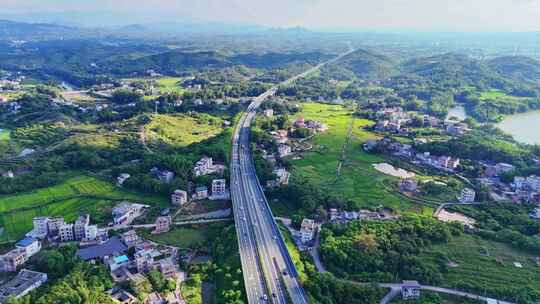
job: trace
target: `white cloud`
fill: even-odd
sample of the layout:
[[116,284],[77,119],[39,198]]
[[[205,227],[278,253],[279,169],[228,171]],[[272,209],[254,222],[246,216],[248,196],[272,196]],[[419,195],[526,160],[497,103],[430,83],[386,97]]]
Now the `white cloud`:
[[254,23],[275,26],[304,26],[316,28],[327,27],[342,27],[364,29],[399,29],[461,31],[527,31],[540,30],[540,0],[151,0],[24,0],[0,0],[0,4],[5,10],[24,12],[68,11],[84,10],[124,12],[141,15],[148,15],[155,19],[162,17],[168,19],[187,17],[194,19],[240,23]]

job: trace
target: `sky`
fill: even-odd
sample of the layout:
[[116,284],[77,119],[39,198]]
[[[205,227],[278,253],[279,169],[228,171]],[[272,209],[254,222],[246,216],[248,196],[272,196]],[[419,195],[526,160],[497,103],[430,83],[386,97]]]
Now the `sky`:
[[0,0],[0,16],[51,16],[60,15],[82,20],[86,13],[96,25],[107,22],[105,16],[119,16],[114,21],[120,24],[147,23],[190,20],[219,22],[235,24],[254,24],[275,27],[293,27],[297,26],[315,29],[432,31],[473,32],[497,32],[540,31],[540,0],[23,0]]

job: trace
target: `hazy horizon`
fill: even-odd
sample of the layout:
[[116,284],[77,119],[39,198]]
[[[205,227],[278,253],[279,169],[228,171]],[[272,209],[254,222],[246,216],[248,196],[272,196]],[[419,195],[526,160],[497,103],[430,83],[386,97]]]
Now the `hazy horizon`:
[[0,17],[26,21],[40,21],[99,26],[155,23],[181,21],[216,22],[231,24],[250,24],[271,27],[302,27],[318,30],[333,30],[430,31],[453,32],[528,32],[540,30],[540,0],[409,0],[385,0],[374,3],[362,0],[277,0],[271,1],[251,0],[231,0],[227,1],[213,0],[188,1],[184,0],[156,0],[151,2],[136,0],[97,0],[93,1],[71,0],[27,0],[23,3],[19,0],[2,0],[2,10]]

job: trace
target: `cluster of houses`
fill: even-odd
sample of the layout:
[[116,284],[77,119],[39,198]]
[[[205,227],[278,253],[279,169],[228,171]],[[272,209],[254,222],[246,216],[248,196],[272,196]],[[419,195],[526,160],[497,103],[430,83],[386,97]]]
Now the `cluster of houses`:
[[478,178],[478,182],[489,189],[489,194],[492,199],[499,202],[528,203],[540,203],[540,177],[535,175],[525,176],[515,176],[512,182],[505,182],[500,177],[505,173],[514,171],[517,168],[513,165],[505,163],[497,163],[495,164],[483,163],[484,172],[482,177]]
[[[145,276],[150,270],[154,269],[160,272],[165,278],[180,281],[183,279],[183,273],[179,270],[178,259],[179,257],[178,248],[169,246],[163,246],[139,237],[135,230],[129,230],[117,236],[112,237],[106,241],[96,245],[80,248],[76,254],[82,259],[89,262],[102,263],[107,267],[113,279],[118,285],[109,292],[110,296],[115,300],[121,303],[136,303],[136,297],[121,287],[129,284],[132,290],[139,290],[143,284],[147,283],[147,279]],[[148,299],[157,301],[146,303],[182,303],[181,297],[175,292],[169,295],[164,295],[157,293],[149,294]],[[133,250],[133,255],[127,255],[128,250]]]
[[386,137],[380,140],[369,140],[363,145],[364,150],[369,152],[378,149],[382,150],[400,158],[404,158],[417,165],[427,166],[447,172],[453,173],[458,167],[460,163],[460,159],[445,155],[439,156],[431,155],[430,152],[417,153],[414,149],[412,145],[402,143],[391,138]]
[[[157,269],[167,278],[179,279],[179,274],[177,260],[178,249],[174,247],[162,246],[142,239],[132,230],[122,233],[120,237],[116,236],[109,238],[107,229],[101,229],[96,225],[91,225],[89,214],[79,216],[73,223],[66,222],[63,217],[52,217],[42,216],[33,218],[33,229],[21,240],[15,244],[15,248],[0,256],[0,272],[16,272],[24,266],[30,258],[38,253],[42,248],[42,242],[55,243],[78,241],[79,245],[78,256],[86,261],[101,262],[107,266],[116,282],[121,283],[134,280],[145,279],[142,275],[152,269]],[[14,279],[0,287],[0,304],[10,297],[19,298],[42,285],[47,279],[47,274],[28,270],[23,268]],[[112,212],[114,225],[120,228],[130,224],[150,206],[123,202],[113,208]],[[159,216],[156,220],[152,234],[167,232],[170,228],[171,216]],[[182,303],[178,295],[170,295],[177,299],[176,302],[159,295],[155,295],[164,301],[151,303]],[[176,193],[175,199],[180,205],[187,200],[187,193]],[[137,299],[122,289],[122,292],[111,293],[111,297],[120,301],[115,296],[121,294],[130,296],[120,298]],[[132,247],[136,250],[133,258],[127,258],[127,250]],[[120,303],[137,303],[135,302],[124,302]]]
[[[375,118],[377,122],[374,127],[375,130],[379,132],[387,132],[407,136],[410,132],[410,127],[413,122],[411,114],[405,111],[400,107],[387,107],[379,110],[375,112]],[[421,119],[422,125],[437,128],[442,128],[449,136],[461,136],[465,134],[470,130],[467,124],[453,120],[443,120],[430,115],[424,115]]]

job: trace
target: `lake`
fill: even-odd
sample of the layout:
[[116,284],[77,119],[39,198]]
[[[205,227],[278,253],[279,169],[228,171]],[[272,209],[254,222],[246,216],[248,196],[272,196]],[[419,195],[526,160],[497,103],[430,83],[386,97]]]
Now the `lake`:
[[[528,112],[505,116],[503,121],[497,124],[497,127],[514,137],[517,141],[529,144],[540,144],[540,121],[540,110],[536,110]],[[456,117],[463,121],[467,116],[464,106],[458,105],[448,110],[447,119],[451,117]]]
[[506,133],[510,134],[517,140],[524,143],[533,144],[540,144],[540,110],[533,111],[506,116],[503,121],[497,124],[497,127],[504,131]]

